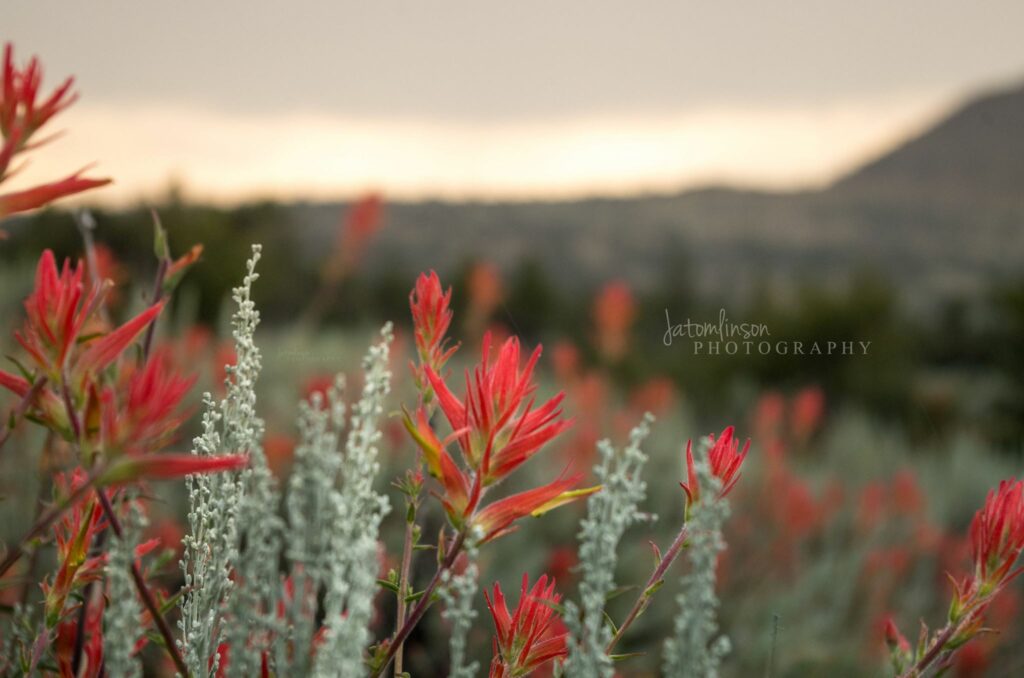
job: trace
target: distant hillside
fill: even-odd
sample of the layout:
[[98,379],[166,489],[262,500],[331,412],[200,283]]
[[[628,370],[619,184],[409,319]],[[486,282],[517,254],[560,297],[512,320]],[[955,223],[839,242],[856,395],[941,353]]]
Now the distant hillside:
[[[511,271],[525,259],[538,263],[554,281],[571,287],[620,276],[643,288],[668,280],[727,298],[747,294],[768,282],[781,290],[803,280],[819,285],[841,285],[855,272],[875,271],[896,281],[907,305],[928,306],[951,295],[978,293],[996,276],[1024,274],[1024,88],[976,99],[927,131],[823,190],[797,193],[761,193],[718,188],[669,195],[553,202],[489,203],[401,203],[388,205],[387,224],[368,254],[367,270],[394,273],[432,267],[447,273],[473,258],[484,257]],[[293,227],[303,232],[307,255],[315,260],[333,235],[343,204],[293,205]]]
[[968,104],[922,135],[909,141],[838,182],[834,188],[843,191],[853,191],[881,196],[897,196],[905,200],[911,197],[941,202],[972,201],[986,204],[996,202],[1019,203],[1024,183],[1024,86],[982,97]]

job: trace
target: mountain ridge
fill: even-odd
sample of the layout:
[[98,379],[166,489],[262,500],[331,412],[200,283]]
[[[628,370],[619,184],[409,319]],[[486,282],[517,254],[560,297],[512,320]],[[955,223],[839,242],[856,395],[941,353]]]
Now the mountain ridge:
[[[695,287],[725,297],[748,294],[768,280],[784,285],[799,281],[840,286],[858,271],[871,270],[893,281],[906,302],[919,307],[946,298],[978,293],[995,278],[1015,275],[1024,265],[1024,139],[1024,86],[1018,85],[971,99],[927,129],[818,190],[769,192],[718,185],[667,194],[630,197],[592,197],[562,201],[510,202],[400,202],[387,205],[387,224],[367,251],[366,271],[433,268],[450,274],[471,259],[487,258],[509,273],[527,259],[538,264],[553,281],[571,288],[619,277],[640,288],[653,286],[684,264]],[[332,236],[344,203],[292,204],[292,223],[305,230],[307,254],[314,259]]]

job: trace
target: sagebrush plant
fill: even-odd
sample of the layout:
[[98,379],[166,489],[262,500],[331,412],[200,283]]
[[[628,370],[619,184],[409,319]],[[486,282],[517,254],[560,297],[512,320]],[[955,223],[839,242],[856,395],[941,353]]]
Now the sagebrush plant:
[[[731,428],[686,445],[678,479],[644,477],[651,454],[643,451],[654,417],[642,416],[622,448],[600,441],[595,486],[582,486],[587,470],[570,465],[529,490],[508,491],[521,469],[575,424],[563,414],[564,395],[537,397],[541,346],[525,352],[517,336],[500,341],[484,332],[477,364],[455,379],[446,366],[461,347],[450,341],[452,293],[432,271],[417,278],[409,298],[413,331],[412,388],[400,413],[386,410],[393,381],[393,328],[387,323],[363,359],[361,392],[348,401],[343,377],[299,402],[294,462],[285,481],[273,472],[257,388],[264,362],[256,340],[260,246],[254,246],[240,285],[233,292],[233,361],[226,367],[222,396],[202,395],[201,428],[190,453],[168,452],[188,418],[183,405],[196,380],[154,330],[182,276],[200,260],[201,245],[174,259],[166,231],[155,221],[156,275],[142,310],[117,323],[88,226],[83,228],[84,262],[58,261],[43,251],[15,340],[20,349],[0,382],[17,400],[0,428],[0,449],[28,461],[30,437],[21,433],[32,424],[45,432],[43,470],[53,490],[20,541],[6,547],[0,573],[17,598],[3,616],[0,670],[4,675],[361,676],[404,675],[406,644],[424,642],[412,634],[437,602],[444,603],[450,676],[476,676],[474,623],[484,602],[494,625],[489,675],[502,678],[539,672],[588,678],[630,672],[631,652],[619,653],[635,623],[673,579],[677,594],[673,629],[666,631],[660,661],[665,676],[717,676],[734,650],[719,621],[719,573],[731,492],[738,485],[749,448]],[[1024,482],[1009,479],[991,491],[969,528],[973,572],[951,579],[954,593],[945,625],[911,645],[891,621],[885,626],[893,675],[912,677],[942,672],[983,630],[984,616],[1016,576],[1024,539]],[[518,599],[510,605],[499,583],[485,584],[490,546],[534,518],[584,498],[587,512],[578,529],[578,589],[574,597],[549,572],[524,572]],[[36,59],[19,69],[5,49],[0,107],[0,183],[8,180],[11,159],[39,145],[32,135],[73,100],[70,79],[49,97],[40,97],[41,69]],[[627,533],[655,519],[644,507],[649,489],[678,481],[677,504],[661,511],[676,535],[665,548],[652,543],[653,560],[646,582],[621,581],[619,547]],[[149,482],[183,478],[188,502],[177,582],[169,555],[145,531],[153,505]],[[0,217],[45,205],[56,198],[107,183],[74,175],[56,183],[0,195]],[[380,462],[391,418],[401,423],[418,451],[388,488]],[[781,464],[770,464],[776,505],[802,497]],[[620,355],[626,343],[622,321],[604,318],[616,336],[601,344],[608,355]],[[386,553],[386,516],[400,514],[401,552]],[[618,623],[608,601],[632,592],[632,606]],[[380,621],[393,609],[394,629],[381,632]],[[346,253],[339,271],[356,265]]]

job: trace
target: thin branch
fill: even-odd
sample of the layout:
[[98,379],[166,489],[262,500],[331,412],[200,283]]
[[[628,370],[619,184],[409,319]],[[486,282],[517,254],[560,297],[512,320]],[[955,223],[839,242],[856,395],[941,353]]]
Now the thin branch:
[[[151,305],[159,302],[163,298],[165,278],[172,262],[168,255],[160,256],[150,301]],[[156,319],[148,326],[143,344],[142,364],[146,363],[150,354],[156,327]],[[162,233],[163,241],[166,245],[166,233],[159,215],[155,209],[150,209],[156,230]]]
[[[133,579],[137,590],[152,618],[177,669],[182,676],[189,676],[188,669],[179,651],[172,631],[161,611],[145,579],[137,562],[133,559],[131,569]],[[120,539],[123,535],[123,529],[106,493],[103,488],[95,488],[100,503],[115,535]]]
[[629,613],[605,649],[605,653],[610,655],[627,630],[646,608],[658,586],[663,582],[664,575],[678,556],[688,536],[688,529],[685,523],[664,555],[657,564]]
[[432,602],[432,597],[441,581],[443,573],[451,569],[464,544],[467,532],[463,528],[456,535],[451,544],[444,560],[425,589],[416,606],[411,612],[394,637],[382,662],[371,675],[371,678],[378,678],[386,671],[397,651],[402,645],[425,614]]
[[[406,596],[408,595],[409,581],[413,548],[413,534],[416,523],[407,520],[406,524],[400,573],[396,618],[396,630],[406,621],[407,607]],[[402,675],[403,655],[403,649],[400,644],[395,651],[395,668],[394,673],[396,677]]]

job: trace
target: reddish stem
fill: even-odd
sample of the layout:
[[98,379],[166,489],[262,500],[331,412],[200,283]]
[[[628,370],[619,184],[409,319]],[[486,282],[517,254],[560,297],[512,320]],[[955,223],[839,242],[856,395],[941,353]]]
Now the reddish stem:
[[[178,649],[171,629],[163,615],[137,563],[133,558],[131,568],[132,576],[137,590],[152,618],[177,669],[182,676],[189,676],[188,669]],[[96,492],[100,503],[113,531],[118,538],[122,538],[123,532],[120,522],[104,489],[96,487]]]
[[651,588],[660,582],[669,568],[677,557],[683,546],[688,535],[687,525],[684,523],[676,537],[655,568],[629,613],[607,646],[605,652],[609,656],[626,631],[646,608],[652,595]]
[[431,599],[441,581],[443,573],[451,569],[464,544],[466,533],[464,529],[458,532],[451,544],[444,560],[425,589],[422,596],[394,637],[380,666],[371,674],[371,678],[379,678],[387,669],[396,653],[425,614],[431,603]]
[[[396,616],[396,629],[406,620],[407,607],[406,598],[408,594],[408,585],[411,566],[413,534],[415,523],[407,520],[406,525],[403,548],[403,553],[400,571],[399,588]],[[403,656],[402,646],[398,645],[395,654],[395,676],[399,676],[402,672]]]

